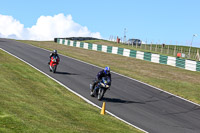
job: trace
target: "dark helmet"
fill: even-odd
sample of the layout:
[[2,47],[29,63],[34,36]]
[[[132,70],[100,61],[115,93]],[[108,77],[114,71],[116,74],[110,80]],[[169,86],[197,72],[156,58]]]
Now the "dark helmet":
[[57,50],[53,50],[53,54],[57,54]]
[[108,66],[104,68],[104,73],[108,75],[110,72],[110,68]]

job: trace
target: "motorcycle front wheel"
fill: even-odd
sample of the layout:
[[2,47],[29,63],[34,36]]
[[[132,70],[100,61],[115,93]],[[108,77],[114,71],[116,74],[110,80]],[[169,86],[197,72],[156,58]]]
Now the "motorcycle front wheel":
[[57,65],[54,65],[52,68],[53,73],[57,72],[56,71]]
[[104,89],[99,89],[99,90],[97,98],[98,100],[102,100],[104,93]]

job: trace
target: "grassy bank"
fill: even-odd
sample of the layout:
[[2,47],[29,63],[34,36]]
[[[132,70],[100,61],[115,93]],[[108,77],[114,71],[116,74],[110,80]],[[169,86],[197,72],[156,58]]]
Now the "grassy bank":
[[78,97],[66,90],[66,89],[47,77],[24,63],[15,58],[0,50],[0,93],[0,133],[34,133],[42,133],[46,132],[57,133],[61,132],[72,133],[103,133],[107,132],[112,133],[120,132],[129,133],[141,133],[138,130],[108,115],[100,116],[100,110],[88,104]]
[[119,56],[121,55],[116,55],[100,52],[78,48],[62,45],[57,44],[53,42],[48,42],[28,41],[20,41],[22,42],[40,47],[45,48],[50,50],[57,49],[59,53],[79,59],[99,66],[104,67],[107,65],[111,67],[111,70],[125,75],[144,82],[172,93],[179,96],[183,97],[197,103],[200,103],[200,73],[174,67],[166,65],[159,64],[146,61],[140,60],[134,58]]

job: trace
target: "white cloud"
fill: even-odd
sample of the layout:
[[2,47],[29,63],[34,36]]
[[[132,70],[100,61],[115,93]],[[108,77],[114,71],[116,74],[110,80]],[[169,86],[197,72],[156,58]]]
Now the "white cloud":
[[0,37],[10,38],[17,39],[36,40],[53,40],[53,38],[58,37],[80,37],[78,36],[85,37],[90,37],[101,38],[101,36],[99,32],[90,32],[86,26],[82,26],[79,24],[73,21],[72,16],[70,15],[65,16],[64,14],[57,14],[59,15],[51,16],[43,16],[39,17],[36,24],[29,28],[25,28],[23,24],[22,24],[11,16],[1,15],[0,16]]
[[5,37],[10,37],[10,36],[15,38],[19,38],[23,37],[21,35],[23,31],[24,27],[25,26],[11,16],[0,15],[0,36]]

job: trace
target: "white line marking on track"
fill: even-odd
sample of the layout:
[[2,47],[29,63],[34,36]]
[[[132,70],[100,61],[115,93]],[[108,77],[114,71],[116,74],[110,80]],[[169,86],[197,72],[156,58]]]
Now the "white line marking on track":
[[[71,89],[63,84],[59,81],[50,76],[44,72],[40,70],[31,64],[22,59],[15,55],[7,51],[2,48],[0,48],[1,50],[13,56],[18,59],[27,64],[33,68],[37,70],[48,77],[56,82],[67,89],[68,90],[81,98],[88,103],[100,109],[101,109],[101,107],[95,104],[81,95]],[[128,122],[120,118],[114,114],[106,110],[106,114],[107,113],[112,116],[131,126],[133,126],[133,127],[142,131],[146,133],[148,133],[148,132]],[[34,46],[34,47],[48,51],[50,50],[48,50]],[[66,56],[67,57],[73,59],[75,58],[73,58]],[[81,61],[76,59],[74,59],[78,61]],[[83,62],[84,63],[88,64],[89,63]],[[97,66],[96,66],[96,67],[101,68]],[[66,55],[61,55],[64,56]],[[93,64],[89,64],[91,65]],[[93,65],[94,66],[96,65]]]

